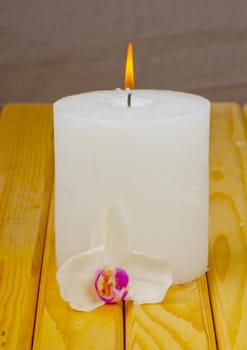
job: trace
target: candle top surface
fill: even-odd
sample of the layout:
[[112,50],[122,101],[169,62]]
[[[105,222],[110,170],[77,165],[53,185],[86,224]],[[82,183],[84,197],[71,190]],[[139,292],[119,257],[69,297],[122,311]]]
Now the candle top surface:
[[[76,117],[89,120],[116,121],[149,121],[183,117],[195,115],[204,111],[208,111],[210,107],[210,103],[207,99],[197,95],[187,93],[165,90],[125,90],[117,89],[109,91],[96,91],[83,93],[62,98],[54,103],[54,109]],[[131,107],[128,107],[128,95],[131,94]]]

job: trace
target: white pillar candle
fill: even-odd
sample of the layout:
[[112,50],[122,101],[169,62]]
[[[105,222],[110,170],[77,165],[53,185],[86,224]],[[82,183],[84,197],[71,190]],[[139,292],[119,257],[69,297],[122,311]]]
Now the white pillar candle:
[[93,227],[101,209],[108,205],[116,205],[121,209],[125,222],[130,250],[142,252],[165,259],[171,266],[174,284],[189,281],[204,273],[207,267],[208,249],[208,163],[210,102],[199,96],[172,91],[140,90],[132,90],[131,109],[127,105],[128,90],[90,92],[63,98],[54,104],[55,139],[55,202],[56,254],[58,268],[69,258],[91,248],[91,238]]

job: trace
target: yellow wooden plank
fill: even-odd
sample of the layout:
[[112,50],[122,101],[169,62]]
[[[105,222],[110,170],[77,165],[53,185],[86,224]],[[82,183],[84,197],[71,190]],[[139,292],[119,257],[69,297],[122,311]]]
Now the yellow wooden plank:
[[247,149],[245,123],[241,109],[236,103],[219,103],[213,105],[212,112],[210,166],[210,266],[208,276],[211,299],[213,308],[218,345],[220,350],[240,350],[247,349],[247,205],[246,196],[247,174]]
[[25,350],[30,349],[32,340],[35,313],[45,233],[53,171],[52,166],[53,162],[52,157],[53,153],[52,136],[52,110],[50,105],[9,105],[4,110],[0,120],[0,348],[11,350]]
[[135,306],[131,303],[127,303],[126,314],[126,350],[150,350],[161,350],[197,350],[216,349],[210,306],[208,298],[206,276],[202,277],[187,284],[171,287],[162,303],[150,305]]
[[37,318],[34,341],[33,350],[77,350],[82,349],[119,350],[123,349],[123,329],[122,304],[104,306],[88,313],[73,310],[61,299],[58,286],[55,275],[56,270],[55,261],[54,234],[54,209],[52,204],[50,212],[50,216],[47,234],[45,252],[43,266]]
[[246,102],[243,106],[243,110],[245,119],[246,122],[247,120],[247,104]]

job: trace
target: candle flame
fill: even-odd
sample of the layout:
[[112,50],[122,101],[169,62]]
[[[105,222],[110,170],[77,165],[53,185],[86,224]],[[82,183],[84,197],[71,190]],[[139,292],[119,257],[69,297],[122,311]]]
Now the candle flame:
[[127,88],[134,89],[134,75],[133,56],[133,47],[131,41],[128,45],[126,61],[125,76],[124,86],[125,90]]

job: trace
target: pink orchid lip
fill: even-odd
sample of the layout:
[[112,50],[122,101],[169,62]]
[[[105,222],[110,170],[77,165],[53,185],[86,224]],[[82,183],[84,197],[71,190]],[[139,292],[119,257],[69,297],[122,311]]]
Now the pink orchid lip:
[[121,268],[106,267],[100,270],[97,274],[94,285],[97,294],[101,300],[108,304],[116,303],[124,300],[128,293],[129,276],[125,270]]

